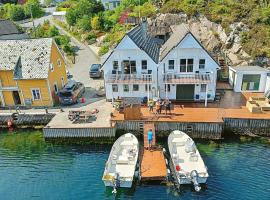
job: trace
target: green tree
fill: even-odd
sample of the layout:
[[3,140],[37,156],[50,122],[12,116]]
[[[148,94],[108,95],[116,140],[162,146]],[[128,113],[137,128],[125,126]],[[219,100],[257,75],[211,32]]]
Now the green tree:
[[54,37],[60,35],[59,30],[55,27],[57,26],[51,26],[48,31],[48,32],[49,37]]
[[44,12],[39,3],[39,0],[28,0],[24,6],[25,15],[29,17],[31,16],[31,12],[32,12],[33,18],[37,18],[43,16],[44,14]]
[[101,30],[101,26],[100,19],[98,16],[96,16],[92,18],[91,21],[91,27],[95,30]]
[[151,17],[155,16],[157,9],[151,2],[152,1],[149,1],[147,2],[142,5],[141,5],[134,7],[133,13],[131,13],[132,16],[141,17]]
[[6,12],[5,16],[10,19],[15,21],[22,20],[26,17],[25,16],[23,8],[21,5],[9,4],[5,4],[4,7],[4,11]]
[[76,25],[77,25],[78,28],[83,30],[84,31],[90,30],[91,28],[90,18],[86,15],[83,16],[83,17],[78,20]]

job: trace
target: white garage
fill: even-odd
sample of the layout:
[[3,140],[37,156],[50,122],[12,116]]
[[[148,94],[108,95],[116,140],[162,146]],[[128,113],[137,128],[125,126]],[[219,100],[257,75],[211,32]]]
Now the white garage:
[[257,66],[237,66],[235,67],[229,67],[229,82],[230,84],[233,88],[235,92],[265,92],[266,88],[266,84],[268,75],[270,75],[270,70]]

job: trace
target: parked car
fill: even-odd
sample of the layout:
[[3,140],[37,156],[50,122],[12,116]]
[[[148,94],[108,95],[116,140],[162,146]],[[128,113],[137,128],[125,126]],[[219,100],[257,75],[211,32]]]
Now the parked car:
[[73,75],[67,70],[66,69],[67,79],[72,79],[73,77]]
[[80,98],[85,91],[85,88],[83,84],[79,82],[73,81],[69,81],[64,87],[62,90],[60,90],[58,94],[59,98],[59,102],[63,105],[68,105],[77,103],[79,98]]
[[102,74],[101,68],[101,64],[92,64],[90,68],[89,73],[90,78],[101,78],[103,73]]

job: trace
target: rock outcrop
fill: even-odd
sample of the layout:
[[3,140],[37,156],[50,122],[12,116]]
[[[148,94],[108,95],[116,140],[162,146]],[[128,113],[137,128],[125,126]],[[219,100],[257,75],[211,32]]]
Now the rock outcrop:
[[231,31],[227,34],[220,24],[212,22],[203,16],[198,17],[189,19],[186,14],[160,14],[154,19],[148,19],[149,31],[152,36],[162,35],[166,35],[170,34],[170,26],[185,23],[196,37],[197,39],[201,41],[208,51],[214,54],[221,54],[228,58],[229,64],[234,65],[246,65],[251,62],[251,57],[242,49],[240,34],[245,31],[248,31],[248,27],[243,23],[241,22],[230,25],[230,29]]

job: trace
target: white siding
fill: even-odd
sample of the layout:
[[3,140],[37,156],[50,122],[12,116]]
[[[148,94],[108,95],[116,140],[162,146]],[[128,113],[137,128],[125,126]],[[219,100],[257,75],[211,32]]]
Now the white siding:
[[[156,89],[153,89],[153,93],[156,93],[157,83],[156,81],[157,77],[157,65],[145,52],[138,48],[136,44],[127,36],[126,35],[123,39],[114,50],[112,54],[104,64],[103,66],[105,78],[107,73],[111,73],[113,69],[113,61],[118,61],[119,66],[120,68],[122,60],[127,60],[136,61],[136,68],[137,74],[147,73],[149,71],[148,70],[152,70],[153,81],[152,88]],[[107,99],[117,98],[118,96],[121,97],[143,97],[147,96],[147,92],[145,92],[145,84],[140,85],[139,90],[140,91],[133,92],[132,89],[132,83],[130,87],[130,92],[123,92],[123,84],[118,84],[118,92],[112,92],[112,84],[108,84],[105,79],[105,81],[106,95]],[[142,70],[141,63],[142,60],[147,60],[147,70],[146,70]],[[155,94],[154,94],[150,96],[155,96]]]
[[270,76],[267,76],[265,89],[265,93],[266,93],[270,92]]
[[[214,99],[215,95],[216,85],[217,73],[217,69],[219,69],[218,65],[200,45],[192,36],[191,34],[188,34],[177,47],[174,48],[162,61],[159,65],[159,82],[161,83],[163,78],[162,74],[163,74],[165,68],[165,73],[170,72],[176,73],[180,73],[180,64],[180,59],[193,59],[193,74],[197,71],[201,73],[211,72],[213,79],[213,83],[208,85],[208,93],[212,96],[208,99]],[[176,99],[176,85],[171,85],[171,90],[168,94],[168,98],[172,99]],[[200,99],[205,99],[205,92],[201,93],[200,90],[200,85],[195,85],[194,99],[196,94],[200,95]],[[205,59],[205,69],[199,69],[199,59]],[[164,85],[161,85],[161,98],[166,98],[165,89]],[[174,60],[174,70],[170,70],[168,67],[169,60]]]
[[[259,90],[253,91],[256,92],[265,92],[266,86],[267,74],[266,72],[256,71],[237,71],[235,74],[235,80],[233,88],[235,92],[253,92],[249,90],[247,91],[242,91],[242,82],[243,76],[244,74],[257,75],[261,75],[260,79]],[[230,69],[229,74],[229,79],[231,79],[233,71],[234,70]],[[232,80],[230,80],[230,84],[232,85]]]

